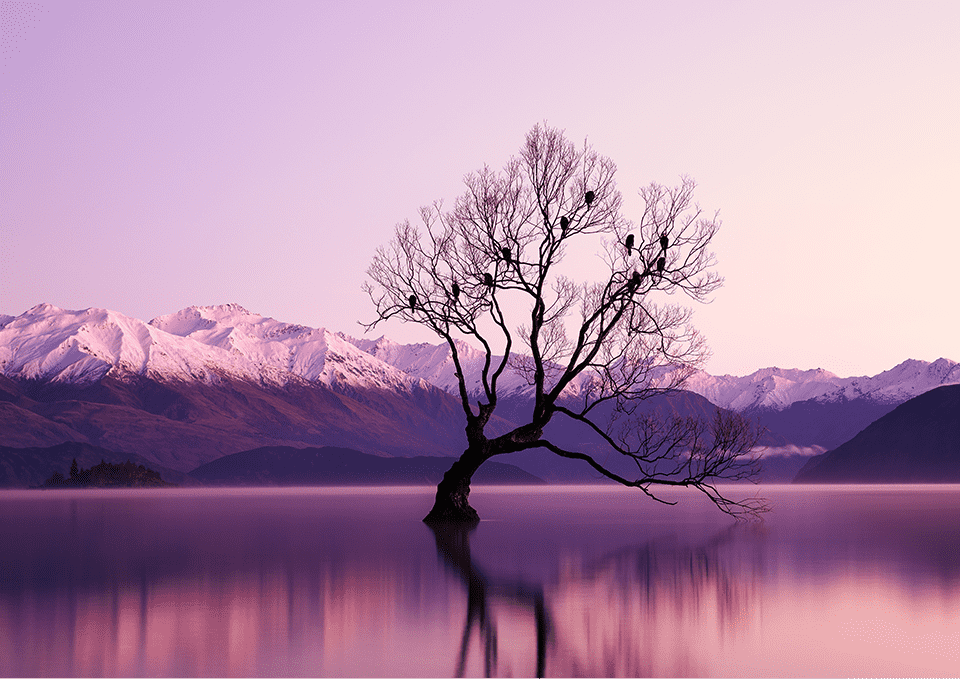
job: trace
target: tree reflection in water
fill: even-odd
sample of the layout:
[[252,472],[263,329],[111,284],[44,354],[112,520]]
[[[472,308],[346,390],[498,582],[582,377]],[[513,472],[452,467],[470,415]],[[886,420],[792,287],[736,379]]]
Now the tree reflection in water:
[[[474,527],[433,526],[438,552],[449,569],[464,583],[467,591],[467,611],[455,674],[464,677],[476,628],[486,677],[498,672],[498,645],[497,608],[509,607],[527,612],[536,635],[536,674],[545,677],[549,646],[551,674],[562,676],[692,676],[710,674],[708,667],[699,667],[694,658],[702,655],[704,645],[720,648],[724,636],[745,624],[757,595],[763,560],[755,548],[739,555],[729,549],[743,531],[757,530],[748,526],[733,526],[698,545],[682,545],[673,539],[657,540],[617,550],[588,563],[571,564],[549,588],[519,579],[493,577],[471,558],[470,535]],[[703,639],[704,615],[715,614],[717,640]],[[756,546],[756,539],[745,544]]]
[[490,608],[498,599],[520,607],[531,609],[536,632],[536,665],[538,678],[544,675],[549,624],[544,599],[543,585],[531,585],[523,582],[492,579],[471,559],[469,537],[475,526],[455,524],[432,525],[438,551],[447,565],[466,585],[468,598],[467,612],[455,676],[462,677],[465,673],[473,629],[477,627],[483,652],[485,676],[490,677],[497,667],[498,655],[496,621]]
[[[552,673],[573,676],[699,676],[715,674],[710,660],[722,647],[727,634],[742,632],[757,606],[763,565],[756,540],[737,540],[754,527],[734,526],[699,544],[682,544],[670,537],[616,550],[561,576],[557,585],[548,592],[552,613],[556,622],[554,652],[551,658]],[[741,553],[737,548],[746,544],[748,549]]]

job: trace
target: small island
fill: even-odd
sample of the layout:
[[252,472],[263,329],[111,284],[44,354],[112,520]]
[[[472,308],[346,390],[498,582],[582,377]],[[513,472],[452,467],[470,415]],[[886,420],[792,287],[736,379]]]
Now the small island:
[[65,477],[61,472],[56,472],[39,488],[128,488],[161,487],[177,487],[177,485],[163,481],[159,473],[144,466],[128,461],[117,464],[108,463],[102,460],[99,464],[88,469],[80,469],[74,457],[70,468],[69,477]]

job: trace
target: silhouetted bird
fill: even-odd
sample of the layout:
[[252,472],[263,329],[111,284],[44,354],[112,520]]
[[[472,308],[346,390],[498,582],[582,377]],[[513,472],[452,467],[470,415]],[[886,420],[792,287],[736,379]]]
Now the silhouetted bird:
[[657,271],[662,273],[664,269],[665,265],[665,258],[663,257],[659,257],[657,261]]
[[595,197],[595,193],[591,190],[590,190],[586,192],[585,197],[585,201],[587,205],[590,205],[593,201]]
[[460,292],[460,288],[459,286],[455,281],[452,285],[452,292],[454,299],[458,299]]
[[631,252],[634,245],[634,241],[635,239],[633,234],[628,234],[625,240],[625,246],[629,254]]
[[661,248],[664,252],[668,247],[668,238],[666,235],[662,235],[659,240]]
[[412,309],[413,311],[416,307],[417,299],[416,295],[412,294],[411,294],[408,299],[411,311]]
[[505,247],[500,250],[504,259],[508,263],[512,261],[511,256],[511,252],[509,248]]
[[493,279],[492,275],[489,273],[484,273],[484,277],[483,280],[485,285],[489,287],[492,287],[494,282]]
[[560,221],[560,225],[562,233],[563,232],[565,232],[569,225],[569,219],[565,216],[561,216]]
[[633,293],[640,284],[642,280],[642,276],[636,271],[634,271],[628,283],[629,292]]

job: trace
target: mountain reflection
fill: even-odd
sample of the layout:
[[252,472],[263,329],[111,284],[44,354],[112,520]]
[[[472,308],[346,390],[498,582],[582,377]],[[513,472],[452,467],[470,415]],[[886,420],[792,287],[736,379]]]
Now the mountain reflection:
[[[571,491],[535,490],[538,509],[517,513],[534,491],[514,490],[486,497],[500,507],[474,531],[429,529],[417,520],[431,493],[424,491],[266,491],[218,494],[204,492],[34,495],[1,500],[0,551],[0,676],[537,676],[715,676],[736,675],[941,674],[960,664],[960,653],[953,641],[960,626],[960,494],[929,491],[922,502],[916,493],[781,494],[781,511],[764,527],[728,526],[696,511],[650,509],[625,495],[590,500]],[[551,519],[574,506],[582,521]]]

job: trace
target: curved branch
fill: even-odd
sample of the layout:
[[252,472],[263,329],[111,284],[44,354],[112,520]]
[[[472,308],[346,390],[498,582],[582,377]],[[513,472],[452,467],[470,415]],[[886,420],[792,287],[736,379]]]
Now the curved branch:
[[540,440],[537,447],[543,447],[562,457],[582,460],[588,463],[600,474],[625,486],[638,488],[649,497],[662,503],[672,505],[678,503],[665,500],[654,495],[649,489],[649,485],[658,485],[678,487],[692,487],[702,492],[722,511],[740,521],[745,520],[762,521],[762,515],[771,510],[767,499],[757,497],[740,500],[735,500],[725,497],[711,484],[690,479],[676,481],[658,478],[642,478],[634,480],[627,479],[607,469],[587,454],[565,450],[546,440]]
[[[621,215],[622,197],[615,183],[616,165],[585,144],[579,149],[558,130],[537,124],[530,132],[519,154],[499,172],[486,167],[465,177],[466,190],[447,211],[439,201],[420,210],[421,229],[405,221],[396,227],[393,240],[376,251],[364,288],[376,308],[376,318],[366,328],[394,318],[428,327],[448,344],[456,372],[458,393],[467,421],[469,469],[473,470],[487,458],[531,446],[557,412],[583,423],[637,469],[634,481],[581,453],[542,443],[558,455],[584,459],[605,476],[655,497],[649,488],[657,484],[697,487],[728,514],[761,509],[729,501],[711,485],[712,480],[752,478],[756,471],[749,457],[752,429],[722,415],[711,425],[680,418],[662,424],[634,417],[641,399],[677,388],[708,355],[703,339],[689,324],[690,312],[675,305],[658,304],[659,295],[680,291],[701,302],[723,282],[711,269],[715,261],[708,248],[720,225],[716,216],[709,220],[693,202],[694,182],[686,178],[674,189],[653,184],[640,190],[645,205],[639,225]],[[532,388],[533,414],[529,423],[491,441],[484,432],[508,368],[520,373]],[[571,242],[598,239],[607,271],[599,281],[577,285],[557,273]],[[463,337],[482,347],[484,359],[478,375],[483,393],[470,393],[459,344]],[[610,422],[600,421],[604,403],[613,405]],[[583,404],[578,411],[559,399],[574,396]],[[450,486],[469,493],[469,476]],[[514,339],[526,344],[526,355],[515,356]],[[486,399],[470,406],[470,398]]]

